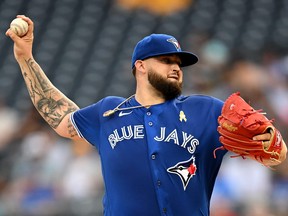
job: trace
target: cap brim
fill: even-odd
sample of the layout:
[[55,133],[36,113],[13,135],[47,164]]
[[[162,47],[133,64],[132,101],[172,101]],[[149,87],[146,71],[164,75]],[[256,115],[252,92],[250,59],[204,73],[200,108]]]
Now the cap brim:
[[189,66],[194,64],[198,62],[198,58],[195,54],[188,52],[182,51],[184,52],[180,52],[174,53],[179,56],[181,60],[181,62],[180,66],[183,67]]
[[159,56],[170,55],[174,55],[174,54],[180,57],[181,61],[181,62],[180,66],[183,67],[189,66],[194,64],[198,62],[198,57],[194,54],[190,52],[180,51],[182,52],[172,52],[158,53],[155,55],[150,56],[145,58],[145,59]]

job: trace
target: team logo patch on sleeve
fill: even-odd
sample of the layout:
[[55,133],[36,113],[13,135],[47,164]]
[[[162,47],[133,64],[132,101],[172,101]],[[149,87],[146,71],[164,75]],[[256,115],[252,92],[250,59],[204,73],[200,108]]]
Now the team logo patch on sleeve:
[[185,191],[191,178],[195,175],[197,168],[195,164],[195,158],[193,155],[189,160],[177,163],[176,165],[167,169],[168,172],[179,176],[182,182],[184,190]]

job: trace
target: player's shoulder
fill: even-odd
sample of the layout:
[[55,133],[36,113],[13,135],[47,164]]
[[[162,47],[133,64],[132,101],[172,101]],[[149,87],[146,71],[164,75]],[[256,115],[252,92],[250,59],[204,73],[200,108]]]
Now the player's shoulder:
[[221,106],[222,106],[224,102],[220,99],[217,98],[213,96],[200,94],[193,94],[186,96],[182,95],[179,97],[177,99],[179,103],[189,103],[198,104],[196,103],[205,104],[212,104],[210,103],[219,104]]
[[125,99],[124,97],[116,96],[108,96],[104,97],[101,101],[100,99],[100,103],[104,104],[102,105],[118,104],[124,101]]
[[176,101],[178,108],[179,106],[183,109],[187,109],[193,112],[193,111],[198,112],[200,111],[204,113],[215,113],[215,116],[218,116],[221,112],[223,105],[224,102],[221,100],[215,97],[207,95],[195,94],[187,96],[182,96],[178,97],[177,102]]

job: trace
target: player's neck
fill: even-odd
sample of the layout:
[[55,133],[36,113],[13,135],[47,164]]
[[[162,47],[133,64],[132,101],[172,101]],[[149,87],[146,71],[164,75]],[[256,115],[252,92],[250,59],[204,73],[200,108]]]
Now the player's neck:
[[136,90],[135,97],[136,101],[142,105],[145,105],[143,106],[150,104],[148,105],[153,105],[163,103],[165,102],[165,99],[160,94],[156,92],[146,91],[142,91]]

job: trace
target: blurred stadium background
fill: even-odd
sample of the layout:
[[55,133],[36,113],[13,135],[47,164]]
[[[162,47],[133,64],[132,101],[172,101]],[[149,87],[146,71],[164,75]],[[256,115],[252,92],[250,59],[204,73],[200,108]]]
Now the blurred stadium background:
[[[183,49],[192,51],[199,56],[200,61],[196,66],[185,68],[184,94],[208,94],[224,100],[230,93],[237,91],[256,108],[261,108],[268,112],[268,118],[274,118],[277,125],[287,142],[288,110],[288,1],[280,0],[117,0],[0,0],[0,132],[0,215],[49,216],[75,215],[79,216],[102,215],[102,203],[103,186],[98,155],[94,149],[85,143],[74,143],[58,137],[42,120],[32,106],[18,66],[13,55],[13,44],[5,35],[10,22],[18,14],[24,14],[33,19],[35,26],[34,56],[53,83],[81,107],[88,105],[107,95],[116,95],[127,97],[133,93],[135,85],[130,66],[130,61],[133,48],[138,40],[151,33],[164,33],[174,35],[179,41]],[[239,158],[231,159],[228,154],[223,163],[215,188],[211,204],[211,216],[288,216],[288,168],[286,162],[272,170],[249,160]]]

